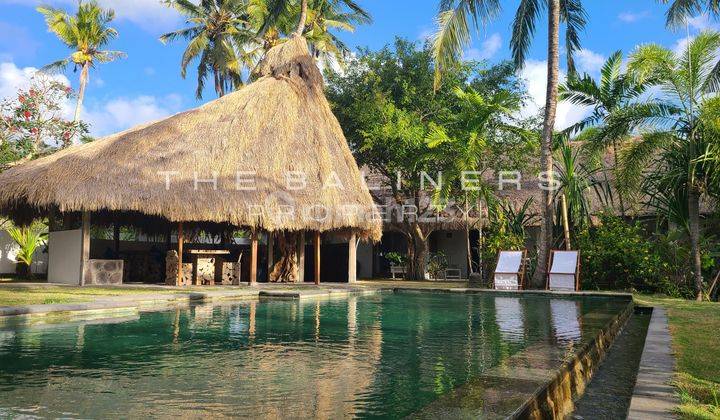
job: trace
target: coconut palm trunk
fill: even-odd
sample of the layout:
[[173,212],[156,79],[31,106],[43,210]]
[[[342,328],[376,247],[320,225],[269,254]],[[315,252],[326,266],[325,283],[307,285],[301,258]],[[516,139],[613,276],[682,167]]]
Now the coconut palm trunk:
[[301,4],[301,8],[298,26],[296,30],[293,35],[296,36],[302,36],[304,31],[307,19],[308,5],[308,0],[302,0]]
[[[553,134],[556,115],[559,74],[559,42],[560,4],[559,0],[548,0],[548,52],[547,75],[547,87],[542,136],[541,141],[541,157],[540,161],[541,169],[547,176],[549,188],[553,186],[553,163],[552,152]],[[537,288],[543,287],[547,270],[548,256],[549,249],[552,245],[553,231],[553,218],[554,208],[552,191],[545,187],[542,194],[542,218],[540,238],[538,246],[538,263],[533,280],[533,286]]]
[[693,273],[694,287],[697,301],[702,301],[703,297],[703,284],[702,267],[700,245],[700,229],[699,204],[700,200],[699,196],[690,185],[690,190],[688,197],[688,216],[690,235]]
[[89,70],[90,64],[89,62],[85,62],[82,67],[80,74],[79,87],[78,96],[74,118],[74,122],[79,121],[81,112],[82,105],[84,98],[86,87],[89,80]]

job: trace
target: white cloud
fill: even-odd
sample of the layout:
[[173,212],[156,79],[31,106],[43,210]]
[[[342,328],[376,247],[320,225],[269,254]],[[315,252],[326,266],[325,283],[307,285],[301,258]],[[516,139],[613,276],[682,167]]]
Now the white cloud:
[[687,19],[687,24],[692,28],[698,31],[711,30],[716,30],[720,28],[720,26],[712,20],[710,18],[707,14],[702,14],[697,16],[693,17]]
[[[90,125],[91,136],[101,136],[124,130],[131,127],[168,116],[181,110],[183,103],[182,98],[176,94],[171,94],[160,98],[148,95],[142,95],[124,98],[112,98],[102,101],[94,101],[90,98],[86,98],[81,117]],[[19,89],[26,89],[30,86],[32,77],[36,75],[38,69],[31,67],[20,68],[12,62],[0,62],[0,99],[15,97]],[[71,98],[61,104],[63,116],[68,119],[72,118],[75,107],[75,99]],[[70,85],[69,80],[63,75],[51,76],[66,85]]]
[[626,11],[628,12],[623,12],[618,15],[618,19],[626,23],[634,23],[640,20],[650,16],[649,11],[632,12]]
[[605,57],[597,53],[587,49],[581,49],[575,53],[576,65],[580,72],[594,73],[599,72],[603,65],[605,61]]
[[125,130],[132,127],[152,121],[158,120],[177,112],[181,105],[181,98],[177,95],[170,95],[160,98],[148,95],[141,95],[136,97],[126,98],[115,98],[103,103],[95,103],[88,106],[83,112],[83,119],[89,123],[92,136],[102,136]]
[[[0,99],[2,99],[15,96],[20,89],[26,89],[30,86],[32,77],[36,75],[38,69],[33,67],[28,67],[20,68],[16,66],[14,62],[0,62]],[[67,85],[70,85],[69,80],[63,75],[54,75],[51,77]]]
[[[528,117],[536,115],[544,107],[546,98],[547,76],[547,61],[528,60],[520,73],[520,77],[526,81],[530,101],[520,113],[520,117]],[[570,104],[566,102],[559,102],[557,108],[556,114],[555,129],[560,130],[564,129],[579,121],[590,114],[592,109],[588,107],[582,107]],[[561,84],[565,80],[566,76],[563,72],[560,72],[560,80]]]
[[[130,21],[136,24],[145,30],[152,33],[158,33],[162,31],[173,29],[178,23],[182,21],[182,18],[176,10],[165,5],[159,0],[99,0],[99,3],[106,8],[111,8],[115,11],[117,19]],[[68,11],[73,10],[77,7],[77,0],[0,0],[0,4],[17,4],[35,7],[41,4],[49,4],[53,6],[66,8]]]
[[499,33],[494,33],[481,44],[481,48],[472,48],[465,51],[463,55],[466,60],[487,60],[492,58],[502,46],[502,39]]

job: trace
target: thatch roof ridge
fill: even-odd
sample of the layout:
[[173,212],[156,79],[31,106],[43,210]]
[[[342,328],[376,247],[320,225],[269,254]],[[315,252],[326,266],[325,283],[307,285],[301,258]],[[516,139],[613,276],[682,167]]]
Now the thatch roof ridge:
[[[135,211],[176,221],[216,222],[274,230],[330,230],[353,229],[365,237],[380,238],[381,228],[373,202],[339,125],[322,93],[322,78],[311,58],[303,38],[296,38],[272,49],[260,67],[266,74],[244,88],[198,107],[155,122],[149,123],[15,167],[0,174],[0,212],[7,214],[42,212],[54,207],[62,211]],[[288,204],[326,209],[327,218],[307,214],[277,217]],[[306,189],[288,188],[287,174],[302,171],[306,176]],[[238,172],[254,172],[255,190],[238,189]],[[326,188],[327,179],[340,181],[342,188]],[[166,190],[165,179],[160,173],[171,173],[172,188]],[[203,182],[196,181],[213,177],[216,186]],[[351,213],[347,206],[354,206],[358,213]],[[268,212],[257,213],[259,207]]]

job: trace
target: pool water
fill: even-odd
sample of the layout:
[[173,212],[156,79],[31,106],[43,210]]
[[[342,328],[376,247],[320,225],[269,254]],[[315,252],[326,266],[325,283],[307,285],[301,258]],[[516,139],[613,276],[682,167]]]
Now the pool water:
[[509,363],[524,352],[539,348],[553,349],[560,354],[571,354],[579,344],[595,336],[600,328],[627,305],[627,301],[594,297],[556,299],[544,296],[503,297],[492,294],[381,293],[318,301],[252,301],[215,306],[202,306],[146,313],[125,320],[0,328],[0,417],[131,418],[156,417],[321,417],[403,417],[418,412],[452,390]]

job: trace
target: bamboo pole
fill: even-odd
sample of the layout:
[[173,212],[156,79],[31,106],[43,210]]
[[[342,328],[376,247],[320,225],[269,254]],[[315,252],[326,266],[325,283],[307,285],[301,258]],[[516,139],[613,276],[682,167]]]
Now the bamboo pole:
[[183,223],[179,221],[178,226],[178,267],[176,285],[178,286],[182,285],[183,279],[183,254],[184,238]]
[[566,250],[571,250],[570,235],[568,215],[568,211],[566,195],[562,193],[561,198],[562,213],[564,234],[565,238]]
[[321,237],[321,233],[317,230],[314,234],[314,268],[315,272],[314,279],[316,285],[320,285],[320,277],[321,269],[320,271],[321,257],[320,253]]
[[305,232],[301,231],[298,235],[297,250],[296,254],[297,256],[297,283],[304,283],[304,275],[305,253]]
[[257,282],[257,272],[258,250],[258,241],[257,232],[253,229],[251,239],[251,247],[250,270],[250,274],[249,285],[255,285]]
[[348,244],[349,245],[348,266],[348,283],[355,283],[357,280],[357,237],[354,232],[350,237]]

